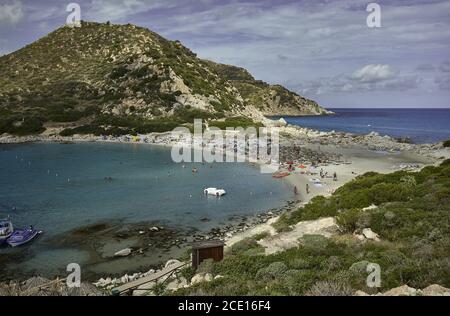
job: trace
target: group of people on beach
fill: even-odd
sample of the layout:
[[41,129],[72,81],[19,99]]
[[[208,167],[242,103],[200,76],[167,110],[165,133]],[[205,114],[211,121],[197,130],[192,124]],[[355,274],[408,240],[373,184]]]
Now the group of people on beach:
[[[320,171],[320,176],[322,179],[327,178],[328,174],[328,172],[324,172],[324,171],[322,168]],[[337,174],[335,171],[333,174],[333,180],[336,181],[337,181]]]
[[[325,172],[325,174],[322,168],[320,171],[320,176],[322,179],[327,177],[328,176],[328,172]],[[305,190],[306,188],[306,194],[309,195],[310,193],[310,187],[309,183],[306,183]],[[337,172],[334,172],[333,175],[333,181],[338,181],[337,174]],[[297,195],[299,194],[297,186],[295,186],[294,189],[294,194]]]

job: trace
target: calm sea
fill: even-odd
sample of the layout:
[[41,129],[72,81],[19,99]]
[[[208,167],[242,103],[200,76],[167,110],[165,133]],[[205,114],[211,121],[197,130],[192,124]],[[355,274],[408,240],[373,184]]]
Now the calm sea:
[[388,135],[394,137],[408,137],[415,143],[433,143],[446,140],[450,140],[450,109],[341,109],[330,109],[337,115],[327,116],[297,117],[284,117],[288,123],[314,129],[321,131],[341,131],[359,134],[367,134],[373,131],[377,132],[382,135]]
[[[21,145],[0,145],[0,218],[10,214],[16,227],[32,225],[45,232],[38,240],[21,248],[20,262],[6,262],[16,269],[50,275],[61,270],[61,266],[70,262],[82,262],[89,256],[74,245],[70,248],[52,249],[47,241],[56,236],[62,236],[70,230],[102,222],[114,222],[133,223],[156,221],[167,227],[207,230],[221,223],[226,223],[233,215],[254,215],[266,210],[284,205],[285,201],[293,198],[293,194],[283,182],[277,181],[267,174],[261,174],[257,167],[242,163],[187,164],[183,166],[172,162],[169,149],[150,145],[87,143],[71,144],[40,143]],[[203,196],[204,187],[224,188],[228,194],[220,199]],[[118,271],[105,264],[97,269],[97,273]],[[5,251],[10,255],[11,249],[0,248],[0,260]],[[191,173],[194,166],[198,169],[198,174]],[[113,181],[105,181],[105,177],[111,177]],[[141,264],[145,264],[145,258],[141,258]],[[118,268],[125,268],[129,263]]]

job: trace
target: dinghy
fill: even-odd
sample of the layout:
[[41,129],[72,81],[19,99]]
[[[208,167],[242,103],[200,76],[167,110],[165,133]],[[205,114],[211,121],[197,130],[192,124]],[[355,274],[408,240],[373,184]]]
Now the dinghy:
[[208,188],[204,190],[204,194],[208,195],[221,196],[226,194],[226,191],[223,189],[212,188]]
[[10,246],[14,247],[22,245],[27,243],[31,241],[35,238],[40,234],[43,232],[41,231],[35,230],[34,228],[30,226],[29,228],[25,229],[19,229],[15,230],[12,234],[6,241]]
[[14,229],[11,221],[8,217],[8,219],[0,219],[0,245],[4,244],[7,240],[12,234]]

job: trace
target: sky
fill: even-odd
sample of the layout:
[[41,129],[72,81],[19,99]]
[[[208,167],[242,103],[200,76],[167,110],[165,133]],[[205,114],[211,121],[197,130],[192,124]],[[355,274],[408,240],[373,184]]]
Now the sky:
[[[228,0],[80,0],[72,2],[80,4],[82,20],[122,24],[131,23],[148,28],[171,40],[178,40],[197,53],[199,57],[246,68],[257,78],[273,84],[281,84],[305,97],[315,100],[327,108],[348,107],[450,107],[450,1],[434,0],[378,0],[381,27],[368,27],[367,20],[369,13],[367,7],[371,1],[351,0]],[[51,0],[0,0],[0,55],[7,54],[21,48],[65,24],[69,12],[65,11],[71,1]]]

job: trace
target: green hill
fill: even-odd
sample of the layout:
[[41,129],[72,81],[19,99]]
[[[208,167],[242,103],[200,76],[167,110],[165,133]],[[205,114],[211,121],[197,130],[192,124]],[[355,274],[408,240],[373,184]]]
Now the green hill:
[[[170,41],[147,29],[131,25],[119,25],[83,22],[81,28],[62,27],[33,43],[13,53],[0,57],[0,133],[25,134],[43,132],[44,126],[55,122],[64,123],[74,122],[86,131],[103,131],[107,127],[118,127],[128,130],[157,131],[171,129],[173,125],[189,122],[194,117],[212,119],[227,117],[245,116],[258,121],[272,105],[265,99],[268,89],[280,89],[286,97],[285,107],[298,107],[295,103],[289,104],[294,94],[281,87],[258,86],[249,73],[246,77],[234,77],[221,70],[217,64],[197,58],[196,54],[177,41]],[[304,114],[318,114],[323,110],[314,103],[310,108],[304,107]],[[255,82],[253,91],[249,92],[241,87],[248,81]],[[274,108],[271,114],[285,114]],[[234,67],[223,65],[224,68],[234,69]]]

